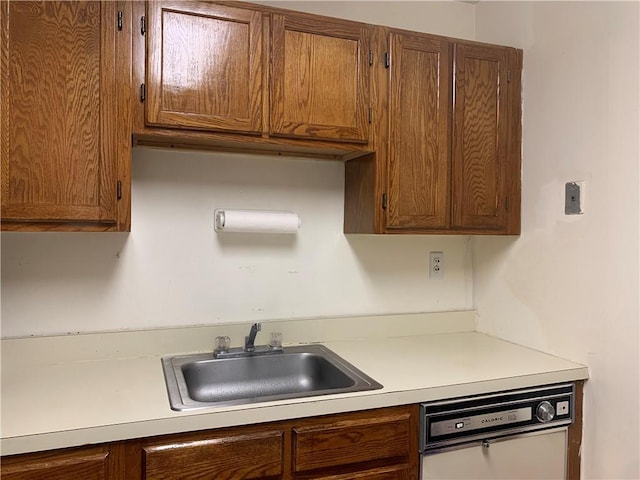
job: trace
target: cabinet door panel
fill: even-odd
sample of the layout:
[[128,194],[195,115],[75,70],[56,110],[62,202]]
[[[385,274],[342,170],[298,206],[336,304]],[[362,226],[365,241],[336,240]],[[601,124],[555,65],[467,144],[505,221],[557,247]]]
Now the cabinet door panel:
[[368,137],[368,117],[369,79],[368,52],[369,30],[363,25],[353,23],[274,14],[272,25],[272,64],[271,133],[277,135],[358,142],[366,143]]
[[[49,452],[41,454],[29,454],[2,458],[0,473],[2,480],[67,480],[72,479],[95,480],[106,480],[112,478],[109,474],[109,448],[103,446],[77,450],[69,452]],[[117,478],[114,473],[113,478]]]
[[148,45],[146,122],[151,125],[166,126],[211,130],[226,130],[259,133],[262,127],[262,16],[260,12],[197,2],[169,2],[148,2]]
[[143,479],[148,480],[170,479],[175,480],[196,480],[209,479],[213,480],[272,479],[279,478],[283,471],[282,454],[284,433],[278,430],[261,433],[250,433],[209,438],[202,436],[198,439],[151,444],[143,447],[143,462],[144,468]]
[[426,36],[413,36],[391,33],[390,110],[389,169],[389,205],[387,227],[415,228],[428,227],[448,227],[450,218],[449,201],[450,193],[448,143],[449,59],[446,40]]
[[460,44],[455,46],[454,85],[455,92],[453,144],[453,227],[475,227],[487,229],[500,229],[505,223],[507,154],[507,128],[509,120],[507,107],[508,71],[506,48]]
[[44,1],[40,2],[13,1],[2,3],[2,220],[29,221],[56,221],[116,223],[116,183],[115,122],[117,103],[115,99],[115,2],[91,2],[81,1],[59,2]]

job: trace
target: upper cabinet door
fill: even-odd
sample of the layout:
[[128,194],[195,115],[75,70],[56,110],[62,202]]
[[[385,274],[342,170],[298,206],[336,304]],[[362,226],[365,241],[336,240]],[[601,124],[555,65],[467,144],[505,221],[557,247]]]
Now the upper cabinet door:
[[453,226],[487,229],[501,229],[505,225],[508,203],[507,178],[510,166],[507,148],[510,117],[508,106],[509,75],[508,48],[477,45],[455,44],[454,80],[454,119],[452,163],[453,167]]
[[147,38],[146,123],[150,125],[208,130],[220,130],[258,133],[262,131],[262,105],[263,59],[262,14],[257,11],[211,4],[204,2],[153,1],[147,3],[148,27]]
[[448,136],[449,132],[449,121],[450,75],[448,43],[445,39],[417,34],[413,35],[392,33],[390,39],[390,83],[389,87],[390,123],[388,170],[388,190],[389,194],[387,228],[448,228],[450,215],[449,202],[450,185]]
[[44,1],[36,2],[13,1],[1,3],[2,55],[1,89],[2,97],[1,130],[2,198],[1,211],[4,229],[9,227],[3,222],[68,222],[102,224],[101,230],[115,226],[117,212],[116,183],[116,137],[114,133],[117,106],[115,84],[115,47],[116,15],[115,2],[81,1],[58,2]]
[[271,85],[271,120],[270,133],[275,135],[367,143],[369,134],[369,27],[361,24],[333,19],[305,16],[273,14],[272,19]]

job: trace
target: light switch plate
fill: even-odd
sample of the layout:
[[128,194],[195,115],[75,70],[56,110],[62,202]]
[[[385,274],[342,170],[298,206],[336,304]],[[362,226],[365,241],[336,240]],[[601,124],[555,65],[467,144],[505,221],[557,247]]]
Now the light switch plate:
[[565,185],[565,215],[583,214],[583,182],[567,182]]

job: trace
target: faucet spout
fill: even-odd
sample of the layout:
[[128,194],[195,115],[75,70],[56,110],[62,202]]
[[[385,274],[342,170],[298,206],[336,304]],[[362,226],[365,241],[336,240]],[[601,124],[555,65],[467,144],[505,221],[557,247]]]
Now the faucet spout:
[[254,323],[251,327],[250,331],[248,336],[245,336],[245,340],[244,351],[247,352],[253,352],[255,349],[255,339],[258,333],[261,329],[261,323]]

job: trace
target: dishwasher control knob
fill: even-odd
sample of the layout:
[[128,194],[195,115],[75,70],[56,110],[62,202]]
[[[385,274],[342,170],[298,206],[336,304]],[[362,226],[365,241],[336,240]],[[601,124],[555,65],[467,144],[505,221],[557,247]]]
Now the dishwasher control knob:
[[547,401],[544,401],[537,405],[536,416],[539,421],[543,423],[546,423],[554,419],[555,414],[555,409],[551,403]]

